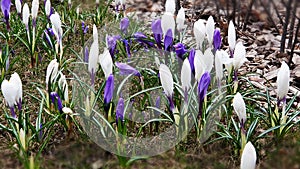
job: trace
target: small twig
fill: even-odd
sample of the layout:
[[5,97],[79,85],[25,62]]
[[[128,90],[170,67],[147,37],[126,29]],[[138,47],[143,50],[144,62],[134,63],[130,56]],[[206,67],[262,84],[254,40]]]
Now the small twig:
[[235,17],[236,7],[236,1],[234,0],[232,0],[233,7],[232,16],[232,20],[235,26],[236,25],[237,25],[235,21]]
[[291,50],[289,61],[288,65],[290,66],[291,65],[294,52],[295,47],[297,42],[298,42],[298,36],[297,36],[299,32],[300,23],[300,19],[298,19],[298,23],[297,28],[295,33],[296,33],[294,37],[294,42],[292,47]]
[[247,23],[252,9],[253,3],[254,5],[255,0],[251,0],[251,1],[248,7],[244,21],[243,27],[242,30],[243,31],[247,30],[246,29]]
[[292,0],[289,0],[287,5],[285,18],[285,22],[283,26],[284,26],[283,29],[283,33],[281,39],[280,53],[283,53],[285,48],[285,43],[287,32],[287,30],[289,22],[290,17],[291,9]]
[[289,34],[288,48],[291,48],[292,44],[294,29],[296,19],[296,15],[295,15],[297,10],[298,0],[294,0],[294,4],[293,5],[295,6],[293,6],[291,22]]

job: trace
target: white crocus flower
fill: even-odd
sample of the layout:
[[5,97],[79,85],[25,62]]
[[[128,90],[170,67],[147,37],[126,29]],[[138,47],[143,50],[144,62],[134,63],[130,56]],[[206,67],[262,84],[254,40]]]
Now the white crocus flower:
[[71,0],[68,0],[68,6],[71,6],[71,2],[72,4]]
[[93,24],[93,40],[95,43],[95,40],[98,44],[98,32],[97,28],[95,24]]
[[103,71],[106,79],[107,79],[110,74],[112,74],[113,64],[113,62],[110,54],[108,49],[106,48],[105,48],[103,53],[101,55],[100,53],[99,60],[100,64]]
[[242,125],[244,125],[246,120],[246,108],[244,100],[242,96],[239,92],[237,92],[233,99],[233,105],[234,109],[238,116],[239,120]]
[[202,52],[200,50],[196,50],[195,53],[194,62],[195,74],[195,78],[198,82],[202,76],[202,74],[203,74],[205,70],[205,66],[202,59],[201,59],[203,56]]
[[31,7],[32,17],[35,21],[36,19],[38,14],[39,4],[39,0],[33,0],[32,3],[32,9]]
[[232,21],[230,21],[228,28],[228,43],[231,51],[234,51],[236,44],[236,33],[234,25]]
[[185,22],[185,12],[183,7],[182,6],[178,12],[176,19],[177,26],[177,30],[181,32],[181,31],[185,29],[184,20]]
[[191,83],[191,70],[188,58],[186,58],[183,63],[181,71],[181,79],[182,87],[183,91],[188,91],[190,87]]
[[16,101],[16,103],[22,102],[22,92],[23,94],[22,86],[22,82],[19,75],[18,76],[18,72],[17,74],[16,72],[12,74],[10,80],[11,82],[18,86],[18,89],[17,94],[15,99]]
[[48,85],[49,79],[52,84],[54,80],[55,79],[57,74],[58,74],[58,70],[59,62],[58,64],[57,59],[53,59],[49,64],[46,71],[46,85]]
[[51,10],[51,1],[50,0],[46,0],[45,7],[45,12],[48,18],[50,16]]
[[58,85],[61,91],[63,92],[65,101],[67,102],[69,101],[68,92],[68,86],[67,81],[65,75],[64,76],[61,72],[60,74],[60,78],[58,82]]
[[203,55],[201,59],[202,59],[205,66],[205,71],[210,72],[211,72],[213,65],[214,60],[214,56],[211,50],[211,48],[207,48],[204,53],[204,57]]
[[22,10],[21,0],[15,0],[15,4],[16,8],[18,14],[21,14]]
[[223,77],[223,67],[222,56],[223,58],[222,54],[223,55],[221,51],[219,50],[217,50],[215,56],[215,62],[216,76],[219,81],[221,81],[221,80]]
[[10,80],[9,81],[5,79],[4,79],[1,85],[1,90],[4,97],[7,103],[10,108],[14,107],[15,102],[16,104],[16,99],[18,95],[19,87],[19,86],[15,84],[15,83]]
[[165,12],[169,12],[173,14],[174,14],[176,9],[175,0],[166,0],[165,7]]
[[90,73],[91,74],[95,74],[98,68],[97,69],[98,64],[99,52],[99,45],[97,41],[94,41],[91,46],[90,49],[89,53],[88,66],[88,70]]
[[164,35],[166,35],[166,32],[170,29],[171,29],[174,36],[175,31],[175,21],[172,13],[169,12],[165,12],[162,17],[161,21],[161,25],[163,32]]
[[19,132],[19,137],[21,144],[22,147],[25,151],[26,149],[26,136],[24,130],[21,128]]
[[22,20],[26,27],[26,29],[28,29],[28,25],[30,13],[28,4],[26,2],[23,7],[22,18]]
[[256,151],[254,147],[251,142],[248,142],[245,147],[242,154],[241,158],[241,162],[240,167],[242,169],[255,169],[256,165],[256,161],[257,157],[256,155]]
[[290,70],[287,64],[283,61],[281,66],[278,72],[277,81],[277,90],[278,88],[277,95],[278,99],[280,100],[286,97],[287,94],[289,89],[290,72]]
[[159,70],[161,83],[162,83],[162,86],[164,90],[164,92],[168,97],[172,97],[173,93],[173,81],[172,72],[171,74],[169,67],[164,64],[160,64]]
[[205,32],[206,28],[205,30],[204,20],[200,19],[194,23],[193,31],[194,33],[195,39],[196,37],[197,48],[200,48],[201,50],[202,46],[205,36]]
[[237,70],[242,66],[245,61],[247,61],[246,56],[246,50],[243,44],[241,43],[243,42],[238,42],[235,47],[234,55],[233,60],[233,65],[235,70]]
[[58,41],[60,41],[63,33],[62,30],[62,25],[60,17],[58,13],[56,12],[50,16],[50,20],[52,24],[53,31]]
[[215,28],[215,24],[214,20],[212,16],[210,16],[207,21],[206,26],[206,32],[209,45],[212,45],[214,33]]

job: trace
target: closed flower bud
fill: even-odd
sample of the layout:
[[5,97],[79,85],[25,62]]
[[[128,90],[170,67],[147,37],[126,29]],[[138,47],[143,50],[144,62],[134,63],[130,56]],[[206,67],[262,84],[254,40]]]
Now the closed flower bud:
[[236,94],[233,99],[233,105],[235,112],[236,112],[240,122],[243,127],[244,125],[247,117],[246,116],[246,108],[244,100],[241,94],[239,92],[237,93]]
[[244,148],[243,152],[242,152],[240,168],[243,169],[255,169],[256,165],[256,161],[257,157],[256,155],[256,151],[254,147],[251,142],[248,142]]
[[285,98],[288,92],[289,88],[290,72],[290,70],[287,64],[283,61],[281,66],[278,72],[277,81],[277,96],[279,100],[281,100]]

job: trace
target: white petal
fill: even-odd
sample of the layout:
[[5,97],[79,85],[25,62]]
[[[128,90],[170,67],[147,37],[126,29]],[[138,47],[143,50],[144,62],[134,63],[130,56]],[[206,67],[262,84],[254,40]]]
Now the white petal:
[[172,75],[168,67],[164,64],[160,64],[159,72],[160,74],[160,78],[162,85],[163,88],[166,95],[170,97],[171,96],[173,95],[173,80]]
[[172,29],[172,32],[174,36],[175,28],[175,21],[172,13],[168,12],[165,12],[162,17],[161,21],[161,25],[163,32],[164,36],[166,34],[167,30]]
[[[49,78],[50,78],[51,83],[52,83],[56,76],[58,72],[58,68],[59,64],[57,61],[57,59],[53,59],[49,64],[46,71],[46,83],[48,86]],[[50,77],[51,75],[51,79]]]
[[222,57],[222,53],[219,49],[218,51],[217,49],[215,57],[215,62],[216,76],[218,80],[221,80],[223,77],[223,66],[222,59],[223,55]]
[[165,7],[165,12],[169,12],[173,14],[174,14],[176,9],[175,0],[166,0]]
[[22,82],[18,74],[16,72],[12,74],[10,80],[11,83],[15,84],[18,88],[18,90],[15,100],[18,102],[20,98],[22,101],[22,91],[23,93],[22,88]]
[[106,48],[105,47],[103,54],[102,53],[99,57],[99,61],[102,69],[104,72],[106,80],[111,73],[112,75],[113,62],[110,54],[108,49]]
[[47,16],[49,16],[51,11],[51,4],[50,0],[47,0],[45,4],[45,11]]
[[234,109],[238,116],[240,122],[243,123],[241,122],[245,123],[246,119],[246,108],[245,103],[241,94],[238,91],[234,97],[233,101],[233,105]]
[[205,34],[205,29],[204,20],[200,19],[194,23],[194,25],[193,29],[195,38],[196,38],[197,48],[202,48],[202,44],[204,40]]
[[246,50],[242,43],[243,42],[240,42],[236,44],[234,53],[233,62],[233,63],[235,70],[239,69],[243,64],[246,60]]
[[191,81],[191,70],[188,58],[186,58],[183,63],[181,71],[181,77],[182,89],[188,91],[190,87],[191,83],[190,85]]
[[16,8],[18,14],[20,14],[22,9],[21,0],[15,0],[15,4]]
[[215,28],[215,24],[214,20],[212,16],[210,16],[207,21],[206,26],[206,32],[208,41],[210,45],[212,44],[213,40],[214,32]]
[[281,66],[278,72],[277,81],[277,91],[278,89],[277,95],[279,99],[281,99],[285,97],[286,97],[287,94],[289,89],[290,72],[290,70],[287,64],[283,61]]
[[211,48],[207,48],[204,53],[204,56],[200,59],[202,59],[205,66],[205,71],[210,72],[211,72],[213,65],[214,60],[214,56],[211,50]]
[[97,72],[97,68],[99,55],[99,45],[97,41],[94,41],[91,46],[90,49],[88,63],[88,70],[92,75],[92,73],[96,73]]
[[245,146],[245,147],[242,154],[240,168],[243,169],[255,169],[256,165],[256,159],[257,159],[256,155],[256,151],[254,147],[251,142],[248,142]]
[[26,139],[24,130],[21,128],[19,132],[19,136],[21,144],[24,150],[25,149],[26,151]]
[[61,27],[62,25],[59,14],[56,12],[50,16],[50,20],[52,24],[53,30],[57,37],[57,39],[61,38],[62,34],[62,29]]
[[22,19],[24,20],[22,20],[26,27],[28,26],[29,18],[30,13],[28,4],[26,2],[23,7]]
[[15,103],[15,98],[17,97],[18,91],[18,87],[14,84],[10,82],[5,79],[2,83],[1,86],[2,93],[5,99],[9,106],[9,107],[13,107]]
[[93,40],[98,42],[98,32],[97,28],[95,24],[93,24]]
[[185,14],[184,9],[182,6],[178,12],[178,14],[176,18],[177,28],[180,32],[181,31],[185,28],[184,24],[185,18]]
[[33,0],[32,3],[32,8],[31,9],[32,13],[32,17],[35,18],[37,17],[39,6],[39,0]]
[[233,51],[235,47],[236,43],[236,33],[234,25],[232,21],[230,21],[228,28],[228,41],[230,49],[231,50]]
[[202,59],[201,59],[203,56],[202,52],[200,50],[196,50],[195,53],[194,62],[195,74],[195,78],[198,82],[202,76],[202,73],[203,75],[205,69],[204,68],[204,64]]

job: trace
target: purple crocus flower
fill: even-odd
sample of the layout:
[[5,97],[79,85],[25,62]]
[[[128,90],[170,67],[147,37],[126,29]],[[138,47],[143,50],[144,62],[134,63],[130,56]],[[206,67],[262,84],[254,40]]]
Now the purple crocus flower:
[[152,30],[153,32],[154,38],[159,49],[161,49],[162,48],[161,43],[163,41],[161,41],[163,33],[161,26],[161,20],[159,19],[155,20],[154,20],[151,25]]
[[55,100],[57,100],[57,106],[59,111],[62,112],[62,109],[63,107],[61,99],[57,92],[51,92],[50,95],[51,100],[53,104],[55,104]]
[[168,29],[165,36],[164,41],[164,48],[166,51],[170,51],[171,49],[170,48],[172,47],[173,41],[173,36],[172,29]]
[[127,56],[129,59],[131,55],[130,51],[130,47],[128,41],[129,40],[124,39],[123,41],[123,45],[124,44],[127,55]]
[[87,26],[89,25],[85,26],[85,22],[83,21],[81,22],[83,34],[86,34],[88,30],[89,27]]
[[11,1],[9,0],[2,0],[1,3],[1,9],[4,16],[5,22],[7,26],[7,30],[11,29],[10,28],[9,21],[10,9],[11,5]]
[[190,66],[193,74],[195,74],[194,60],[195,56],[195,50],[193,47],[190,51],[188,59],[189,59]]
[[215,51],[221,48],[221,39],[220,30],[219,29],[215,29],[214,33],[213,42]]
[[119,68],[121,76],[122,75],[128,75],[132,74],[139,77],[141,76],[140,72],[134,68],[129,65],[125,63],[116,62],[115,65]]
[[185,48],[184,44],[180,43],[178,43],[173,46],[175,49],[175,50],[177,57],[181,58],[183,61],[183,56],[187,51]]
[[84,57],[84,62],[88,63],[89,57],[89,51],[87,46],[85,46]]
[[203,102],[207,92],[211,80],[209,72],[205,72],[202,76],[199,82],[198,83],[198,88],[199,104],[199,112],[198,116],[202,116],[202,108]]
[[123,98],[119,98],[117,105],[116,112],[116,122],[118,126],[118,122],[120,119],[121,123],[121,125],[124,120],[124,100]]
[[106,81],[106,83],[104,91],[104,104],[107,104],[111,102],[113,96],[114,88],[114,77],[111,73],[111,75],[109,75]]
[[140,32],[136,32],[133,36],[136,40],[137,41],[148,46],[153,47],[154,43],[153,45],[153,42],[152,42],[147,39],[148,37],[144,34]]
[[107,40],[107,46],[109,50],[111,57],[114,57],[116,47],[117,43],[117,39],[118,41],[121,37],[118,35],[114,36],[107,36],[106,42]]
[[125,18],[121,19],[120,24],[120,29],[123,33],[127,33],[127,30],[129,26],[130,21],[129,20],[126,16]]
[[[161,99],[159,95],[156,99],[155,106],[155,107],[159,109],[161,104]],[[160,112],[155,110],[154,112],[156,117],[158,117],[160,114]]]

